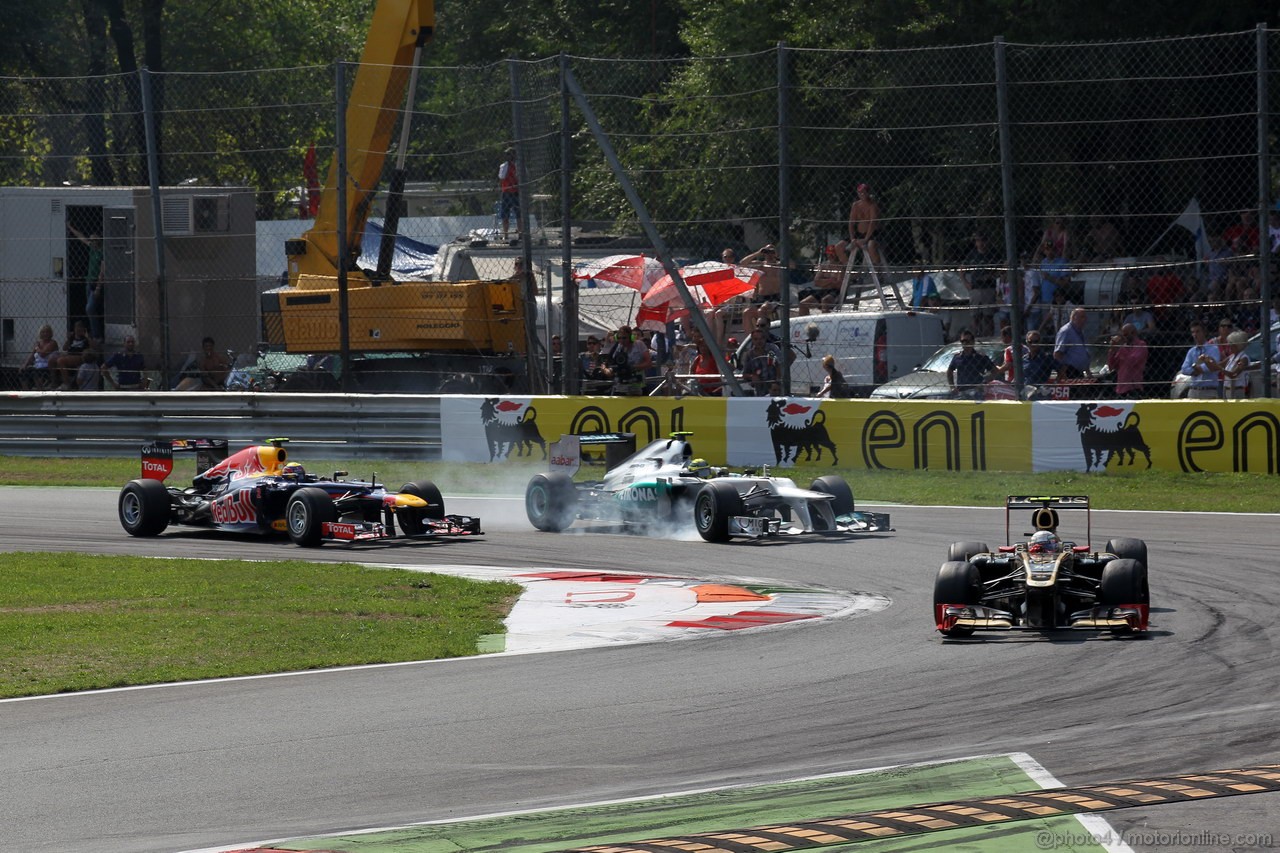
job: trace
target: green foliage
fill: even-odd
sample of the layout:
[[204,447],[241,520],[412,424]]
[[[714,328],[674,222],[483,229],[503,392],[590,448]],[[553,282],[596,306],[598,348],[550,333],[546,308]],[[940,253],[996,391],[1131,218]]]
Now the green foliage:
[[460,578],[408,571],[294,561],[276,563],[105,557],[70,554],[6,554],[6,582],[0,590],[0,697],[7,697],[359,664],[475,655],[480,636],[502,632],[502,620],[520,590],[518,584],[473,582]]

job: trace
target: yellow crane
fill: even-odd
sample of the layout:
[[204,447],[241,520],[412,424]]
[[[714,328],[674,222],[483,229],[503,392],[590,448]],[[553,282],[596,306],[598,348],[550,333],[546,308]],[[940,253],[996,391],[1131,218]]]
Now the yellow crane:
[[[523,355],[526,349],[524,298],[512,282],[391,282],[388,274],[390,246],[385,247],[379,270],[371,274],[342,259],[338,247],[344,241],[347,259],[358,258],[369,207],[378,185],[397,120],[403,113],[406,131],[411,110],[401,108],[422,49],[432,36],[435,18],[433,0],[379,0],[374,12],[357,75],[346,104],[346,193],[339,194],[340,167],[336,156],[330,167],[313,226],[300,238],[287,242],[288,285],[265,293],[262,302],[264,331],[268,343],[294,353],[334,353],[342,351],[339,270],[346,265],[349,350],[353,352],[449,352],[473,355]],[[403,160],[392,182],[385,240],[394,238],[394,219],[403,185]],[[401,157],[407,142],[407,133],[401,133]]]

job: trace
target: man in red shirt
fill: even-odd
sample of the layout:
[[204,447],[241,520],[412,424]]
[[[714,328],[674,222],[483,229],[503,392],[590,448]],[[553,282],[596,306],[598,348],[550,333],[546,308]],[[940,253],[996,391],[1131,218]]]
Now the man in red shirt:
[[1125,324],[1118,335],[1112,338],[1107,360],[1110,368],[1116,372],[1116,392],[1122,398],[1137,398],[1143,396],[1145,368],[1148,356],[1148,344],[1137,335],[1135,327],[1131,324]]
[[1255,212],[1251,210],[1243,210],[1240,214],[1240,221],[1224,230],[1222,238],[1236,255],[1245,255],[1255,253],[1259,246],[1259,231]]
[[1148,280],[1146,284],[1147,299],[1152,305],[1151,310],[1156,322],[1156,327],[1163,330],[1168,328],[1167,320],[1177,315],[1173,306],[1183,303],[1186,293],[1186,287],[1182,279],[1172,267],[1166,266],[1159,268]]
[[500,167],[499,174],[500,193],[499,218],[502,223],[504,241],[508,241],[510,220],[513,215],[519,217],[519,188],[514,148],[509,148],[505,151],[507,159]]

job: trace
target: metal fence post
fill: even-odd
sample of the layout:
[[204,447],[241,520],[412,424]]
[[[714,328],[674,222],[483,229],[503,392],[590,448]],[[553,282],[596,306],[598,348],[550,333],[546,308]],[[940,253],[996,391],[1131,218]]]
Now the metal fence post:
[[569,120],[570,98],[567,82],[568,55],[562,52],[559,57],[560,131],[561,174],[560,178],[562,234],[561,267],[562,271],[563,349],[562,373],[565,378],[565,394],[576,395],[580,392],[578,303],[576,282],[572,277],[571,209],[572,177],[572,134]]
[[1258,24],[1256,32],[1257,58],[1257,131],[1258,161],[1257,166],[1259,245],[1260,311],[1259,326],[1262,332],[1261,394],[1265,398],[1272,397],[1273,339],[1270,328],[1270,308],[1272,295],[1271,276],[1271,249],[1268,229],[1269,215],[1270,175],[1268,143],[1268,127],[1269,123],[1267,69],[1267,24]]
[[523,262],[524,274],[521,283],[521,296],[525,304],[526,371],[532,391],[547,392],[553,374],[550,349],[551,319],[548,312],[545,359],[540,363],[537,357],[540,347],[537,332],[537,303],[533,285],[532,250],[528,223],[529,179],[526,148],[523,143],[523,116],[517,59],[508,59],[507,63],[510,88],[512,116],[512,139],[516,152],[517,185],[518,197],[517,225]]
[[697,304],[690,294],[673,261],[665,240],[659,232],[647,208],[622,165],[609,138],[601,126],[582,88],[571,71],[567,69],[565,77],[571,94],[578,105],[611,170],[636,214],[639,222],[689,310],[691,319],[702,335],[732,395],[742,397],[742,387],[733,369],[728,364],[725,354]]
[[780,336],[783,350],[781,354],[782,388],[784,395],[790,396],[792,392],[790,364],[790,315],[791,307],[790,262],[791,252],[790,229],[791,225],[789,159],[789,129],[788,66],[789,54],[785,41],[778,44],[777,69],[778,167],[779,217],[778,262],[781,268],[782,285],[780,290],[781,310]]
[[152,94],[152,74],[145,65],[139,71],[139,82],[143,107],[152,220],[156,270],[157,299],[161,337],[161,383],[167,387],[171,373],[170,334],[167,299],[167,286],[160,186],[160,169],[158,153],[157,124]]
[[336,114],[335,156],[337,160],[337,235],[339,319],[340,351],[342,366],[340,381],[343,393],[349,391],[350,359],[349,295],[347,270],[349,265],[347,231],[348,226],[346,201],[348,174],[347,161],[346,118],[347,101],[345,64],[339,60],[335,67]]
[[1013,346],[1014,386],[1021,393],[1023,382],[1022,362],[1020,357],[1021,343],[1025,336],[1022,329],[1023,295],[1022,283],[1018,277],[1017,239],[1013,163],[1006,56],[1006,46],[1002,36],[994,38],[994,49],[1002,188],[1004,236],[1006,248],[1006,273],[1010,296],[1010,322]]

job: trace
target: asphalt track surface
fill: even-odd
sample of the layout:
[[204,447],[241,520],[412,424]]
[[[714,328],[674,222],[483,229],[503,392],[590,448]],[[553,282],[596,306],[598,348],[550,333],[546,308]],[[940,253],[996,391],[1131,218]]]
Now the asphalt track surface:
[[[1094,512],[1093,542],[1129,535],[1147,539],[1151,554],[1152,632],[1140,641],[1085,635],[996,634],[985,640],[944,643],[933,630],[930,611],[932,581],[950,541],[1003,539],[1003,509],[892,508],[895,532],[848,541],[795,539],[725,545],[643,538],[605,528],[586,535],[547,535],[529,529],[519,501],[446,498],[450,511],[481,514],[489,535],[482,539],[354,550],[328,546],[306,555],[319,560],[636,570],[714,578],[762,578],[888,595],[893,605],[869,616],[718,635],[700,640],[324,672],[0,703],[0,848],[29,851],[172,851],[604,800],[990,753],[1025,751],[1067,786],[1280,762],[1280,701],[1276,648],[1280,618],[1280,541],[1276,516]],[[235,558],[296,558],[301,553],[290,544],[177,531],[152,540],[130,539],[118,528],[113,491],[0,488],[0,551],[46,550]],[[1123,833],[1146,833],[1155,843],[1131,845],[1138,851],[1198,850],[1162,840],[1160,833],[1277,833],[1280,797],[1260,794],[1109,812],[1108,823]]]

